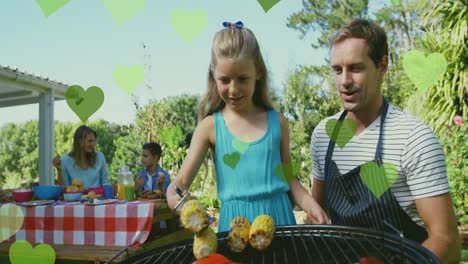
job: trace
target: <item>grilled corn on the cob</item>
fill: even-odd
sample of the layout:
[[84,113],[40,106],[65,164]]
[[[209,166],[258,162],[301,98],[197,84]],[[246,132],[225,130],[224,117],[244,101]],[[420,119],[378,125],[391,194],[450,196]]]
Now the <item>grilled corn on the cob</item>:
[[190,200],[186,202],[183,206],[181,210],[181,215],[180,215],[183,226],[193,232],[196,233],[200,231],[207,226],[208,223],[204,206],[199,200]]
[[217,238],[215,233],[212,228],[207,228],[201,232],[201,234],[194,236],[193,251],[193,253],[196,258],[196,259],[200,259],[214,253],[216,253],[217,249]]
[[250,229],[249,237],[249,241],[252,247],[259,250],[263,250],[267,248],[272,242],[275,230],[275,225],[274,221],[270,216],[266,215],[260,215],[256,217]]
[[230,230],[227,241],[229,247],[231,251],[239,253],[243,251],[246,247],[249,242],[249,233],[251,225],[247,219],[243,217],[235,217],[231,222],[230,226]]

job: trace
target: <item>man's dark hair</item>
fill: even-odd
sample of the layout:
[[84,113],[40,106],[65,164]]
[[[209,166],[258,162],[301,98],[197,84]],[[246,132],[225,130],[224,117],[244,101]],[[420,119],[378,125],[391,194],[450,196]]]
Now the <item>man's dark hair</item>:
[[143,149],[149,150],[152,155],[159,155],[157,156],[161,157],[162,151],[161,147],[158,143],[154,142],[148,142],[150,143],[146,143],[143,145]]
[[330,41],[330,46],[349,38],[358,38],[366,40],[369,48],[368,51],[368,55],[372,60],[377,67],[378,67],[384,55],[388,55],[388,48],[387,37],[385,32],[379,25],[372,21],[359,18],[355,18],[350,21],[339,29],[332,37]]

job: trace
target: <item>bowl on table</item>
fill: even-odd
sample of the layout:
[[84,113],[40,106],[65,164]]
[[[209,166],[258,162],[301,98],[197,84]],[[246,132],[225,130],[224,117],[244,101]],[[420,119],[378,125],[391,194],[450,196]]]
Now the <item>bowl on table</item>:
[[53,185],[49,185],[51,186],[34,186],[33,189],[34,195],[37,199],[44,200],[58,200],[60,196],[63,192],[64,188],[61,186]]
[[17,189],[19,190],[14,190],[12,193],[13,199],[14,197],[15,202],[20,203],[24,202],[29,201],[32,199],[33,195],[33,191],[30,189]]
[[67,192],[63,194],[63,196],[65,201],[76,201],[80,200],[83,193],[84,192],[78,191],[80,192]]

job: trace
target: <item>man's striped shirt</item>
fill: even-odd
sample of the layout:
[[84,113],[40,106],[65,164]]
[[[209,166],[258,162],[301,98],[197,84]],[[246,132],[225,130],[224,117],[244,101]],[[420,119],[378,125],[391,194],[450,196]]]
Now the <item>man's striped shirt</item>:
[[[398,170],[398,177],[390,189],[402,208],[416,223],[423,225],[415,206],[415,200],[438,195],[450,192],[447,178],[444,153],[440,144],[431,129],[418,119],[404,112],[400,109],[390,104],[383,128],[383,139],[382,158],[384,163],[390,163],[396,165]],[[374,159],[380,126],[380,115],[374,122],[358,135],[356,135],[342,148],[336,143],[332,157],[342,175],[361,165]],[[316,179],[324,181],[324,175],[325,157],[330,139],[325,130],[326,122],[332,118],[339,119],[340,113],[321,121],[313,132],[311,139],[311,149],[313,164],[313,175]]]

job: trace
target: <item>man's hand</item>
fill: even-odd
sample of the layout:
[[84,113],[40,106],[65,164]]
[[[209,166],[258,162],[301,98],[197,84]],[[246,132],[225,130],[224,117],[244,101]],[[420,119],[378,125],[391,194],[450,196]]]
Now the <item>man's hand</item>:
[[313,223],[314,224],[331,224],[331,221],[326,213],[318,203],[314,199],[310,199],[312,200],[311,204],[310,209],[306,211],[307,213],[307,217],[306,221],[309,222],[309,221]]

